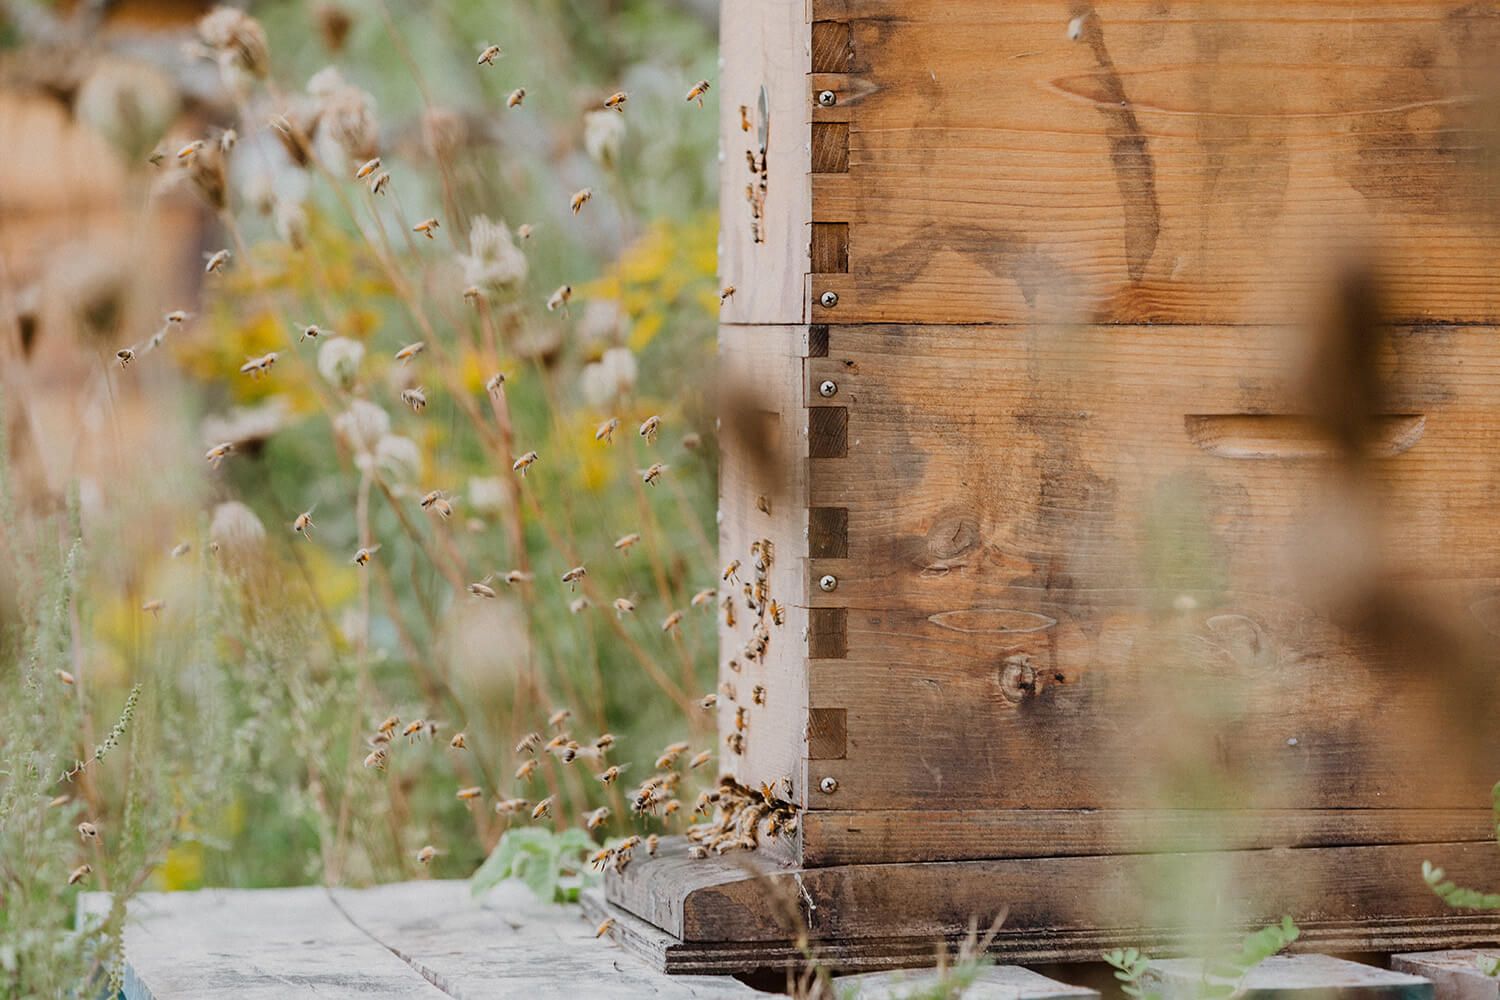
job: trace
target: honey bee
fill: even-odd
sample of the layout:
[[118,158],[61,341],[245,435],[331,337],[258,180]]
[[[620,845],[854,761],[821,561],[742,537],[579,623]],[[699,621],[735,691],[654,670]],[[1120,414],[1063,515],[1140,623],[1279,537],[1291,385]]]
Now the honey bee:
[[301,535],[306,539],[310,540],[310,529],[315,526],[312,517],[312,511],[308,510],[297,515],[292,526],[295,532]]
[[401,399],[406,404],[416,413],[421,413],[427,404],[427,399],[423,387],[407,388],[401,392]]
[[523,477],[527,474],[527,470],[540,459],[537,452],[533,451],[529,451],[516,459],[512,466],[513,470],[520,473]]
[[603,102],[603,107],[623,114],[625,103],[629,100],[627,92],[620,91],[612,94]]
[[354,555],[353,561],[356,565],[363,566],[367,564],[379,550],[381,546],[377,544],[373,546],[359,548]]
[[176,154],[177,160],[186,160],[191,158],[205,148],[206,142],[201,139],[191,141],[179,148]]
[[562,725],[572,715],[571,710],[564,708],[560,708],[551,715],[548,720],[548,725],[553,728],[560,730]]
[[172,549],[170,554],[173,559],[178,558],[190,552],[192,547],[190,542],[181,542]]
[[268,373],[278,360],[278,353],[270,352],[262,356],[248,359],[239,369],[240,373],[249,375],[252,379],[257,378]]
[[425,866],[431,862],[437,855],[437,849],[431,845],[426,845],[416,852],[415,858],[417,862]]
[[477,786],[471,786],[458,789],[455,796],[460,800],[469,801],[481,797],[482,793],[481,787]]
[[586,828],[590,831],[596,830],[606,822],[611,814],[611,809],[607,806],[602,806],[585,815],[586,824]]
[[580,565],[572,568],[565,572],[561,577],[561,582],[569,584],[571,590],[576,590],[577,582],[587,575],[587,570],[585,566]]
[[429,239],[435,239],[434,231],[440,227],[439,219],[432,217],[419,222],[412,227],[412,231],[425,235]]
[[729,594],[724,597],[722,605],[724,612],[725,627],[734,628],[736,624],[736,612],[733,594]]
[[748,726],[747,710],[742,706],[736,708],[735,717],[735,726],[737,731],[743,732]]
[[742,132],[750,132],[752,127],[748,114],[748,107],[744,105],[739,105],[740,121]]
[[654,443],[658,434],[660,426],[660,417],[656,415],[652,415],[642,422],[639,429],[639,435],[649,443]]
[[488,45],[481,50],[477,60],[476,65],[488,65],[493,66],[495,60],[503,55],[502,48],[498,45]]
[[540,760],[534,757],[523,762],[514,772],[514,776],[517,781],[525,781],[530,779],[540,765]]
[[165,607],[165,601],[158,598],[149,600],[143,603],[141,610],[154,616],[158,617]]
[[591,605],[588,596],[581,596],[570,601],[569,606],[570,613],[577,615]]
[[578,215],[586,203],[590,201],[592,197],[592,192],[590,188],[585,187],[575,192],[570,199],[570,207],[572,214]]
[[131,348],[122,348],[116,352],[116,358],[119,365],[122,369],[127,367],[135,360],[136,356],[135,351]]
[[600,849],[590,856],[589,863],[596,871],[602,871],[608,864],[614,854],[614,848],[605,847]]
[[630,835],[622,840],[616,847],[616,851],[627,853],[631,851],[642,843],[642,838],[638,835]]
[[388,745],[391,740],[390,734],[383,732],[377,732],[371,736],[367,742],[373,748],[377,748]]
[[453,510],[450,502],[440,490],[434,490],[423,497],[420,502],[421,507],[439,515],[446,520],[452,515]]
[[683,611],[677,610],[669,614],[661,623],[661,632],[674,632],[679,626],[683,617]]
[[696,769],[709,762],[712,758],[712,751],[708,750],[704,750],[692,757],[689,761],[688,765],[689,769]]
[[701,698],[699,703],[702,708],[706,710],[711,710],[717,707],[718,699],[717,693],[710,693]]
[[389,172],[383,171],[370,180],[370,190],[372,194],[379,195],[383,194],[389,185],[391,177]]
[[723,304],[733,297],[737,290],[735,286],[731,284],[724,287],[721,291],[720,296],[721,304]]
[[466,737],[464,732],[457,732],[450,741],[449,745],[450,749],[460,750],[467,749]]
[[466,587],[469,593],[475,596],[487,599],[493,599],[497,597],[497,592],[485,582],[475,582],[470,584]]
[[526,223],[518,226],[516,230],[516,235],[518,239],[525,240],[529,240],[534,232],[534,228],[532,224]]
[[702,440],[701,435],[695,432],[690,432],[682,437],[681,443],[683,448],[690,451],[696,450],[701,446]]
[[784,625],[784,610],[778,601],[772,599],[767,606],[767,610],[775,625],[780,626]]
[[496,801],[494,809],[497,815],[513,815],[526,810],[531,803],[523,798],[511,798]]
[[217,469],[226,457],[233,453],[235,445],[231,442],[221,442],[208,449],[205,454],[205,458],[213,469]]
[[390,715],[382,722],[377,731],[388,736],[392,734],[400,724],[400,720],[398,716],[394,715]]
[[738,583],[737,572],[741,566],[740,560],[736,559],[730,562],[723,571],[721,578],[722,581],[733,582]]
[[690,601],[690,605],[695,608],[707,606],[713,602],[717,594],[716,588],[709,588],[701,591],[694,594]]
[[596,939],[601,937],[610,932],[616,922],[615,917],[608,917],[599,924],[596,929],[595,934]]
[[77,884],[91,874],[93,870],[90,864],[85,863],[74,869],[68,876],[67,883],[70,886]]
[[671,816],[678,812],[681,808],[681,804],[680,800],[673,798],[666,801],[663,805],[662,811],[664,816]]
[[766,689],[764,685],[757,684],[753,688],[751,694],[752,703],[759,706],[764,706],[766,703]]
[[704,845],[695,843],[690,846],[688,850],[688,856],[693,859],[697,860],[706,859],[708,856],[708,850]]
[[355,174],[355,179],[359,180],[363,180],[370,177],[382,167],[382,162],[379,156],[368,160],[358,167]]
[[507,99],[506,104],[509,109],[514,109],[521,106],[526,96],[526,88],[517,88],[511,92]]
[[643,483],[648,486],[654,484],[669,467],[662,463],[653,463],[649,468],[640,471]]
[[729,733],[726,739],[726,744],[733,753],[737,755],[743,755],[745,743],[743,733],[737,731]]
[[542,744],[542,738],[540,734],[535,732],[530,732],[523,737],[514,747],[514,753],[518,754],[523,753],[535,753],[536,749]]
[[402,735],[408,738],[409,743],[414,743],[419,739],[426,725],[423,719],[418,719],[409,723],[402,731]]
[[613,746],[616,741],[616,737],[611,733],[605,733],[597,737],[593,743],[594,748],[601,753],[606,752]]
[[326,332],[316,324],[307,324],[302,327],[299,343],[308,339],[313,339],[315,340]]
[[667,746],[655,762],[655,767],[659,770],[666,770],[673,767],[680,756],[689,749],[689,744],[685,742],[677,742]]
[[597,777],[603,784],[607,786],[611,785],[617,781],[625,765],[613,765],[597,775]]
[[549,796],[536,804],[531,813],[532,820],[538,820],[550,814],[550,810],[556,796]]
[[689,90],[686,96],[686,101],[691,102],[696,102],[701,109],[703,106],[703,96],[712,88],[708,80],[700,80]]
[[614,542],[613,547],[617,550],[627,554],[632,547],[639,542],[641,537],[639,533],[631,533],[620,537]]
[[164,320],[169,324],[180,326],[184,324],[190,316],[185,310],[174,310],[165,314]]
[[405,364],[425,349],[425,343],[419,341],[405,346],[396,352],[395,359]]
[[219,273],[227,265],[231,258],[231,252],[227,249],[222,249],[211,254],[205,254],[205,273]]
[[533,575],[529,572],[518,570],[511,570],[503,578],[508,585],[516,585],[529,582],[533,579]]
[[492,398],[497,397],[503,392],[503,387],[506,381],[506,377],[503,373],[497,372],[486,380],[485,387],[486,391]]
[[569,315],[567,307],[572,294],[572,285],[564,284],[557,289],[548,299],[547,306],[549,312],[555,311],[561,308],[565,315]]
[[619,427],[619,422],[618,418],[612,417],[597,426],[594,436],[595,441],[604,441],[612,444],[612,434]]
[[655,833],[647,836],[645,843],[648,856],[655,856],[658,850],[660,838]]

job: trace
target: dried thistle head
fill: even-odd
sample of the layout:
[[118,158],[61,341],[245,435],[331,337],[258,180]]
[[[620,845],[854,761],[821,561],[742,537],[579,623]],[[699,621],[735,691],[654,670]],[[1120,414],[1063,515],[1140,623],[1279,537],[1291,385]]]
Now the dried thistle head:
[[227,6],[218,6],[202,17],[198,24],[198,32],[202,41],[214,54],[226,77],[240,72],[256,78],[265,78],[269,69],[269,50],[266,33],[260,23],[240,9]]

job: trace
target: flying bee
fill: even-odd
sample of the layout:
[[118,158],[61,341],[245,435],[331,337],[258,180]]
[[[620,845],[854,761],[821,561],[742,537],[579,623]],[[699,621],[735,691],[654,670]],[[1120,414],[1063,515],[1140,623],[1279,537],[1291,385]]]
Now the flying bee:
[[556,796],[549,796],[538,802],[531,812],[531,819],[538,820],[550,814],[550,810]]
[[730,750],[737,755],[743,755],[744,751],[745,741],[743,733],[736,731],[728,734],[725,741]]
[[379,195],[383,194],[389,185],[391,178],[390,172],[382,171],[370,180],[370,190],[372,194]]
[[173,559],[178,558],[190,552],[192,547],[190,542],[182,542],[173,548],[170,554]]
[[538,452],[530,451],[516,459],[512,466],[513,470],[520,473],[524,478],[528,469],[539,460]]
[[613,765],[597,775],[598,779],[607,786],[612,785],[619,777],[625,765]]
[[248,359],[239,369],[240,373],[249,375],[253,379],[258,378],[268,373],[278,360],[278,353],[270,352],[262,356]]
[[98,830],[94,823],[83,821],[78,824],[76,828],[81,838],[85,841],[94,840],[98,838]]
[[409,743],[415,743],[421,736],[426,725],[423,719],[417,719],[407,724],[402,731],[402,735],[408,738]]
[[588,596],[581,596],[572,600],[569,604],[570,613],[577,615],[591,605]]
[[748,114],[748,107],[744,105],[739,105],[739,110],[741,122],[741,128],[743,132],[750,132],[752,127]]
[[327,331],[322,330],[317,324],[307,324],[302,327],[299,343],[308,339],[316,339],[321,336]]
[[90,864],[85,863],[74,869],[69,875],[66,883],[71,886],[80,882],[92,873],[93,870]]
[[142,611],[158,617],[165,607],[165,601],[158,598],[145,601],[141,608]]
[[457,790],[456,795],[457,800],[470,801],[478,798],[482,796],[482,788],[478,786],[469,786]]
[[475,582],[468,584],[467,589],[469,593],[475,596],[487,599],[493,599],[497,597],[497,592],[485,582]]
[[690,601],[690,605],[695,608],[707,606],[711,604],[716,597],[717,593],[716,589],[711,588],[700,591],[694,594]]
[[379,550],[381,546],[377,544],[373,546],[359,548],[353,557],[353,561],[356,565],[363,566],[367,564]]
[[666,800],[663,804],[662,813],[664,817],[673,815],[679,811],[681,807],[681,801],[675,798]]
[[536,749],[542,744],[542,738],[540,733],[532,732],[525,735],[515,746],[514,751],[517,754],[524,753],[535,753]]
[[572,294],[572,285],[564,284],[557,289],[548,299],[547,306],[549,312],[555,311],[561,308],[565,315],[569,315],[567,307]]
[[424,509],[431,509],[444,495],[442,490],[433,490],[423,496],[419,502],[420,507]]
[[175,310],[165,314],[164,319],[168,324],[180,326],[186,322],[190,315],[185,310]]
[[534,231],[534,225],[527,223],[517,226],[516,233],[517,238],[524,241],[530,239]]
[[375,732],[367,741],[368,745],[375,749],[390,744],[391,740],[390,734],[385,732]]
[[135,351],[131,348],[124,348],[116,352],[116,357],[119,365],[122,369],[127,367],[135,360],[136,356]]
[[759,706],[764,706],[766,703],[766,689],[764,685],[757,684],[753,688],[751,694],[752,703]]
[[476,285],[469,285],[463,290],[462,295],[465,301],[477,307],[483,298],[483,291]]
[[669,614],[661,623],[661,632],[675,632],[679,627],[683,617],[683,611],[677,610]]
[[517,781],[525,781],[530,779],[540,765],[540,759],[533,757],[523,762],[514,772],[514,776]]
[[658,434],[661,422],[660,417],[656,415],[651,415],[639,426],[639,435],[649,443],[654,443]]
[[439,219],[432,217],[419,222],[412,227],[412,231],[425,235],[429,239],[435,239],[434,231],[440,227]]
[[533,574],[519,570],[511,570],[503,578],[507,584],[514,585],[530,582],[533,578]]
[[733,297],[737,290],[735,286],[731,284],[724,287],[721,291],[720,295],[721,305]]
[[611,733],[603,733],[593,741],[593,748],[601,753],[607,752],[613,746],[616,741],[616,737]]
[[524,87],[513,90],[507,98],[506,104],[509,109],[514,109],[521,106],[526,96],[526,90]]
[[503,55],[502,48],[498,45],[491,45],[484,47],[481,51],[477,60],[476,65],[488,65],[493,66],[495,60]]
[[704,750],[692,757],[689,761],[688,765],[689,769],[696,769],[709,762],[712,758],[712,751],[708,750]]
[[605,847],[600,849],[590,856],[589,861],[590,865],[597,871],[602,871],[608,864],[614,854],[614,848]]
[[213,469],[217,469],[223,461],[227,457],[234,451],[234,444],[230,442],[222,442],[208,449],[204,456]]
[[211,254],[204,254],[206,262],[205,267],[205,273],[219,273],[227,265],[231,258],[231,252],[227,249],[222,249]]
[[502,373],[496,372],[485,382],[485,388],[488,394],[492,397],[497,397],[502,393],[504,385],[506,381],[506,376]]
[[662,463],[653,463],[649,468],[640,471],[643,483],[648,486],[654,484],[669,467]]
[[368,769],[384,770],[389,751],[383,746],[374,749],[366,756],[363,762],[363,766]]
[[565,748],[569,743],[571,738],[568,733],[560,731],[544,745],[544,749],[549,752],[556,754]]
[[494,809],[497,815],[512,815],[523,811],[530,805],[529,801],[523,798],[511,798],[498,801],[495,804]]
[[429,864],[437,855],[437,849],[431,845],[426,845],[417,852],[415,857],[418,863],[425,865]]
[[306,539],[310,540],[310,529],[315,526],[312,517],[312,510],[301,512],[295,519],[292,526],[295,532],[299,533]]
[[620,91],[612,94],[603,102],[603,107],[623,114],[625,105],[629,98],[626,92]]
[[585,816],[587,830],[591,831],[595,830],[604,824],[609,818],[611,811],[608,806],[603,806],[592,811]]
[[619,427],[619,422],[618,418],[612,417],[598,425],[594,434],[594,441],[603,441],[612,444],[612,434]]
[[655,856],[658,850],[660,837],[656,834],[649,834],[645,841],[648,856]]
[[704,696],[699,702],[700,706],[706,710],[713,710],[717,705],[719,696],[715,693],[711,693]]
[[685,450],[693,451],[701,447],[702,441],[701,435],[695,432],[690,432],[682,437],[681,444]]
[[560,708],[551,715],[548,720],[548,725],[553,728],[560,730],[563,724],[572,714],[570,709],[564,708]]
[[622,840],[616,847],[616,852],[627,852],[631,851],[641,843],[642,839],[639,835],[630,835]]
[[687,750],[689,746],[686,742],[670,744],[657,759],[654,766],[659,770],[664,770],[674,767],[681,754]]
[[450,749],[460,750],[467,749],[466,737],[463,732],[457,732],[450,741],[449,745]]
[[738,583],[737,572],[741,566],[740,560],[736,559],[728,563],[721,576],[721,580]]
[[619,538],[613,543],[613,547],[617,550],[627,554],[632,547],[639,542],[641,537],[639,533],[630,533]]
[[382,722],[377,731],[388,736],[394,732],[400,723],[399,717],[395,715],[390,715]]
[[418,341],[407,345],[396,352],[395,359],[405,364],[425,349],[425,342]]
[[617,920],[613,917],[608,917],[597,926],[595,933],[595,939],[600,938],[611,931]]
[[570,207],[572,214],[577,215],[581,212],[582,208],[590,201],[593,195],[590,188],[585,187],[575,192],[570,199]]
[[587,570],[585,566],[579,565],[565,572],[561,577],[561,581],[570,585],[570,589],[576,590],[577,583],[587,574]]
[[775,625],[780,626],[784,625],[784,608],[777,600],[771,599],[767,606],[767,610],[771,618]]
[[179,148],[176,154],[177,160],[186,160],[191,158],[205,148],[206,142],[201,139],[191,141]]
[[687,102],[696,102],[699,107],[703,108],[703,96],[712,88],[708,80],[700,80],[687,92],[686,99]]
[[355,174],[355,179],[360,180],[367,179],[380,170],[382,166],[382,161],[378,156],[368,160],[358,167]]
[[416,413],[421,413],[427,404],[427,399],[423,387],[407,388],[401,392],[401,400]]

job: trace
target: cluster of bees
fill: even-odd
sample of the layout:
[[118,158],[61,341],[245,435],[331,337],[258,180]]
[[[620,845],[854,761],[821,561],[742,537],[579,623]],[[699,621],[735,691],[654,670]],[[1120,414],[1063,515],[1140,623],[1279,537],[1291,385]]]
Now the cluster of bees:
[[[739,574],[743,567],[741,560],[732,560],[721,573],[721,583],[740,584],[745,606],[754,617],[750,635],[741,649],[739,657],[731,658],[726,665],[735,673],[743,672],[741,660],[752,663],[763,662],[768,651],[771,637],[770,625],[782,626],[786,620],[783,606],[770,595],[770,573],[774,558],[774,545],[771,540],[762,538],[752,542],[749,552],[752,571],[750,580],[740,581]],[[737,687],[732,680],[726,680],[719,689],[731,703],[736,703],[733,728],[726,736],[726,746],[736,755],[744,755],[749,719],[745,706],[739,703]],[[721,604],[726,627],[732,629],[737,625],[735,595],[731,592],[725,594]],[[750,699],[753,705],[765,705],[766,687],[758,684],[752,688]]]

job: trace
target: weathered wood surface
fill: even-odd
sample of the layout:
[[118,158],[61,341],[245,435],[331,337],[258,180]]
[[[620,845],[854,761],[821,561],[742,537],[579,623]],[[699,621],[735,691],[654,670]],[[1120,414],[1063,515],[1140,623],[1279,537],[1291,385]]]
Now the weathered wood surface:
[[[1273,956],[1254,966],[1245,976],[1236,995],[1247,1000],[1412,1000],[1434,1000],[1434,984],[1419,976],[1318,954],[1292,956]],[[1194,958],[1153,962],[1146,975],[1146,982],[1170,1000],[1200,997],[1204,977],[1202,963]],[[1237,985],[1221,977],[1209,976],[1207,982],[1217,984]]]
[[[1496,226],[1492,55],[1500,39],[1496,4],[1464,2],[1267,0],[1051,2],[954,3],[949,0],[811,0],[812,19],[848,22],[843,73],[812,74],[805,85],[814,129],[838,124],[847,143],[847,171],[813,175],[812,221],[847,224],[848,274],[816,275],[809,285],[810,321],[985,323],[1056,321],[1208,323],[1280,322],[1294,316],[1338,250],[1354,247],[1380,257],[1390,278],[1395,312],[1405,321],[1500,321],[1500,288],[1493,280],[1500,233]],[[814,102],[823,88],[838,95],[832,108]],[[839,294],[834,309],[816,301],[828,289]]]
[[[206,890],[194,893],[146,894],[131,902],[126,932],[125,1000],[234,1000],[361,997],[568,1000],[587,995],[635,1000],[752,997],[758,993],[732,979],[662,975],[608,938],[595,940],[595,926],[574,906],[539,905],[518,882],[503,885],[481,903],[471,900],[465,881],[422,881],[361,890],[328,890],[318,887],[265,890]],[[80,920],[108,906],[107,895],[98,893],[82,898]]]
[[1389,961],[1393,970],[1423,977],[1434,983],[1435,1000],[1496,1000],[1500,995],[1500,980],[1480,970],[1478,963],[1482,960],[1493,961],[1500,957],[1500,949],[1471,950],[1450,949],[1441,951],[1410,953],[1392,955]]
[[[1097,991],[1062,983],[1025,968],[1017,966],[997,966],[982,969],[962,992],[962,1000],[1090,1000],[1099,996]],[[953,983],[952,979],[945,980],[935,971],[912,972],[911,971],[862,973],[836,979],[839,997],[851,1000],[896,1000],[908,997],[934,995],[934,987]]]

